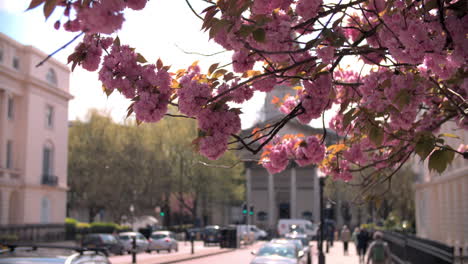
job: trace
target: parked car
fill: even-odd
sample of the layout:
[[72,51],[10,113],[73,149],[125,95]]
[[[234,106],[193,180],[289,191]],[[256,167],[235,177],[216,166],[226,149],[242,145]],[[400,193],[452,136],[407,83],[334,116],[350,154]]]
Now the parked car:
[[298,249],[294,244],[290,243],[273,243],[269,242],[271,243],[267,243],[260,248],[258,252],[252,252],[255,256],[255,257],[250,264],[305,264],[307,259],[303,258],[304,252]]
[[289,233],[291,234],[287,234],[285,238],[275,239],[270,242],[275,243],[291,243],[295,245],[298,250],[303,252],[303,255],[306,259],[307,263],[311,263],[311,250],[309,245],[309,241],[306,234],[300,233]]
[[292,232],[285,235],[286,240],[287,239],[297,239],[301,240],[303,245],[308,247],[309,245],[310,240],[308,236],[304,233],[294,232]]
[[206,246],[210,244],[218,244],[220,241],[221,234],[220,233],[220,227],[217,225],[210,225],[212,226],[207,226],[204,228],[203,237],[204,246]]
[[[87,251],[81,248],[55,246],[33,245],[17,245],[11,244],[9,245],[1,245],[4,250],[0,250],[0,264],[111,264],[105,253],[98,250]],[[53,252],[61,252],[57,254],[53,254]]]
[[123,255],[125,251],[123,243],[118,240],[117,238],[110,234],[88,234],[83,237],[82,244],[81,246],[87,248],[100,248],[104,249],[109,253],[121,255]]
[[314,239],[317,237],[318,225],[312,223],[311,221],[303,219],[280,219],[278,222],[277,231],[278,229],[278,235],[280,236],[284,236],[288,233],[295,232],[301,233],[305,233],[309,238],[310,239]]
[[160,250],[166,250],[170,253],[173,250],[177,252],[178,252],[178,242],[175,237],[174,233],[170,231],[157,231],[152,233],[149,239],[148,253],[155,250],[158,254]]
[[255,240],[266,240],[268,237],[268,233],[264,230],[261,229],[254,225],[252,225],[251,224],[250,229],[254,234]]
[[133,247],[132,243],[133,241],[133,237],[136,237],[136,251],[139,252],[144,252],[148,250],[149,241],[140,233],[138,232],[122,232],[124,233],[119,233],[118,237],[124,246],[124,250],[130,254],[132,251]]

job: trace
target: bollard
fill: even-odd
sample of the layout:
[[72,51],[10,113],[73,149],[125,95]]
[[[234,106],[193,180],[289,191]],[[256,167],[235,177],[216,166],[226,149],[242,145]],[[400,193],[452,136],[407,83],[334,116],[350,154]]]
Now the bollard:
[[136,237],[135,235],[132,239],[132,264],[136,264],[136,250],[137,252],[136,247]]
[[191,243],[191,254],[194,254],[194,233],[191,233],[190,237]]

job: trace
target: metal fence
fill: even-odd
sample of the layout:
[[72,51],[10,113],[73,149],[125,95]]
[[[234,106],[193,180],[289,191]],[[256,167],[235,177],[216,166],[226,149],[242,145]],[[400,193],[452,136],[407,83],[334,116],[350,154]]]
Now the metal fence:
[[65,240],[65,224],[28,224],[24,225],[6,225],[0,226],[0,242],[48,242],[61,241]]
[[403,234],[394,232],[384,232],[384,239],[388,244],[392,253],[392,256],[394,263],[403,264],[417,264],[421,263],[434,264],[450,264],[455,263],[454,248],[450,246],[434,241],[417,237],[412,235]]

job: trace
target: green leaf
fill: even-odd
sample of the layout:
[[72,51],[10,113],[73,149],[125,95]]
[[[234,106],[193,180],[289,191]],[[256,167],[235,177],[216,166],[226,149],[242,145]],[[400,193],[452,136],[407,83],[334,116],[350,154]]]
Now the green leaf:
[[144,63],[148,62],[147,61],[140,53],[137,53],[137,62]]
[[411,101],[411,97],[409,91],[405,89],[403,89],[399,91],[395,100],[395,101],[397,104],[399,109],[401,110],[404,106],[408,105]]
[[257,29],[252,32],[254,40],[256,40],[258,42],[265,42],[266,34],[264,29],[263,28],[259,28]]
[[238,32],[238,33],[240,36],[245,38],[246,37],[250,35],[255,29],[255,27],[250,25],[242,25]]
[[381,146],[384,138],[384,130],[379,127],[372,125],[369,132],[369,137],[372,142],[377,146]]
[[354,115],[356,108],[352,108],[344,114],[343,119],[343,127],[345,128],[349,126],[349,125],[354,119],[357,115]]
[[53,12],[57,4],[57,0],[46,0],[46,2],[43,9],[44,15],[47,21],[48,18]]
[[44,0],[32,0],[29,6],[26,10],[26,11],[35,8],[44,2],[46,1]]
[[118,36],[114,39],[114,42],[112,43],[118,47],[120,47],[120,40]]
[[444,149],[440,149],[433,152],[430,157],[428,166],[430,170],[434,170],[438,172],[438,173],[442,173],[448,166],[453,160],[455,152],[445,148]]
[[220,69],[214,72],[212,77],[214,78],[218,78],[224,75],[224,74],[228,71],[224,69]]
[[219,63],[215,63],[213,64],[209,67],[208,74],[209,75],[210,75],[216,70],[219,65]]
[[431,153],[435,146],[435,143],[433,138],[421,138],[416,144],[415,148],[415,152],[420,156],[421,160],[425,160],[430,153]]

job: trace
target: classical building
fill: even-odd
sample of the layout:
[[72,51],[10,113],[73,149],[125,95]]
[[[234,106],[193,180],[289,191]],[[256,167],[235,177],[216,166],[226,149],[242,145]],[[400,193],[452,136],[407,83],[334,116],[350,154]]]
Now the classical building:
[[35,66],[48,55],[31,46],[24,46],[0,32],[0,225],[13,224],[46,223],[63,223],[65,217],[67,184],[67,150],[68,128],[68,102],[72,97],[69,92],[69,78],[70,72],[68,68],[54,59],[50,59],[40,67]]
[[[468,249],[468,160],[464,159],[459,154],[455,154],[455,158],[451,166],[441,174],[429,171],[427,167],[427,161],[424,163],[417,163],[416,169],[418,173],[418,177],[417,181],[414,185],[415,190],[416,216],[416,228],[418,236],[435,240],[454,246],[463,246]],[[447,143],[452,146],[456,146],[461,143],[468,142],[468,131],[459,129],[452,123],[443,127],[443,133],[448,133],[457,135],[461,139],[453,138],[446,139]]]
[[[319,184],[319,179],[317,173],[317,168],[313,166],[300,167],[295,165],[295,163],[291,163],[287,169],[280,173],[276,174],[271,174],[265,169],[254,161],[245,163],[246,173],[246,203],[254,208],[254,215],[250,217],[249,222],[266,229],[275,230],[279,219],[284,218],[295,218],[308,219],[318,224],[320,218],[319,201],[320,201]],[[262,112],[262,118],[254,127],[261,128],[268,124],[272,124],[284,117],[276,107],[271,102],[274,97],[282,98],[287,93],[295,93],[287,87],[279,86],[266,96]],[[300,123],[294,119],[287,123],[281,130],[279,135],[292,134],[302,134],[306,136],[315,135],[323,135],[323,128],[314,128]],[[337,141],[335,132],[328,130],[326,140],[327,145]],[[252,156],[247,152],[243,158],[249,159],[258,160],[258,156]],[[243,131],[250,134],[251,129]]]

